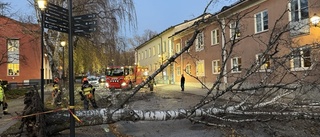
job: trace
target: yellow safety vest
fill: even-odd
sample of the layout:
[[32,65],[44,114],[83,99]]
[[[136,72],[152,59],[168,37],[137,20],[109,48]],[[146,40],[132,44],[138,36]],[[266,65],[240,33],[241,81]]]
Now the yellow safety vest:
[[87,95],[91,93],[92,88],[90,87],[85,88],[83,89],[84,95]]
[[0,101],[3,102],[4,100],[5,95],[4,92],[4,88],[3,90],[2,86],[0,86]]

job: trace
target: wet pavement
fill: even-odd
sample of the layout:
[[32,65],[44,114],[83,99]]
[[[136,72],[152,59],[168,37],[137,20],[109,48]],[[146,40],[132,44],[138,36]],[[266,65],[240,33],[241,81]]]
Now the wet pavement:
[[[0,134],[7,130],[10,127],[19,121],[20,119],[17,114],[21,114],[23,110],[25,105],[23,103],[24,97],[20,97],[20,98],[8,101],[9,106],[9,110],[10,115],[1,115],[2,117],[0,120]],[[198,95],[204,96],[206,94],[206,90],[198,87],[191,87],[187,86],[185,87],[185,91],[181,91],[180,87],[179,85],[175,85],[157,84],[154,89],[154,92],[158,94],[163,94],[163,96],[170,96],[171,93],[178,93],[185,94],[183,93]],[[103,88],[101,89],[97,88],[97,99],[103,98],[109,95],[108,92],[103,92]],[[106,134],[104,135],[110,135],[108,128],[108,125],[101,125],[100,127]],[[46,87],[48,88],[45,88],[45,96],[50,96],[50,87]],[[148,88],[144,88],[139,92],[150,92]],[[127,129],[126,126],[131,125],[133,124],[127,124],[129,125],[124,124],[126,125],[123,125],[123,128]],[[142,103],[141,109],[145,107],[142,105],[147,105],[143,103]],[[160,125],[164,123],[163,122],[159,122]],[[143,122],[138,122],[141,123],[145,123],[145,121],[141,121]],[[173,102],[179,102],[179,100],[177,100]],[[140,103],[136,103],[135,106],[139,104]],[[168,107],[165,105],[161,107]],[[131,133],[128,131],[123,131],[126,132]],[[1,111],[0,111],[1,114],[3,112]],[[175,100],[174,97],[173,100]]]

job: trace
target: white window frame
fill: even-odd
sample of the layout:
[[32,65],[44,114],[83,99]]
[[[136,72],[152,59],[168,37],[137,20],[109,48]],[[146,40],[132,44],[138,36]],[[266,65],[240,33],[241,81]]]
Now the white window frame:
[[185,70],[187,74],[191,74],[191,64],[187,64]]
[[198,33],[196,40],[196,51],[200,51],[204,49],[204,34],[205,33],[202,32]]
[[[268,11],[266,10],[263,11],[258,13],[253,16],[255,16],[254,20],[255,18],[255,33],[259,33],[262,32],[267,31],[269,27],[268,24]],[[259,25],[260,27],[260,28],[258,27]],[[266,14],[266,19],[265,17]],[[266,29],[265,27],[266,25]]]
[[242,64],[241,57],[235,57],[231,59],[231,72],[234,73],[240,73],[242,69],[242,65],[240,64]]
[[161,53],[161,51],[162,49],[160,44],[158,44],[158,55],[162,54]]
[[256,55],[256,59],[257,65],[261,65],[259,69],[260,72],[269,71],[271,71],[270,67],[271,69],[270,55],[268,54],[264,54],[264,56],[262,59],[263,54],[261,53],[257,54]]
[[[312,50],[311,47],[307,46],[306,47],[302,47],[294,49],[294,51],[292,51],[291,56],[290,63],[291,71],[298,71],[307,70],[311,69],[313,64],[311,58],[312,60],[311,52],[312,54]],[[309,61],[309,66],[305,66],[307,65],[307,58]],[[307,53],[306,51],[310,52],[307,54],[309,54],[308,56],[304,55]],[[295,55],[296,53],[300,55]]]
[[181,50],[181,45],[182,44],[178,43],[176,45],[176,53],[180,52]]
[[212,63],[212,74],[219,74],[221,71],[221,65],[220,60],[213,60]]
[[7,56],[8,60],[7,67],[7,75],[10,76],[19,76],[20,74],[20,60],[19,56],[20,52],[19,50],[20,46],[20,40],[18,39],[7,39]]
[[176,72],[177,76],[179,76],[181,75],[181,67],[179,66],[177,67],[176,68],[177,74]]
[[152,55],[151,48],[149,48],[149,59]]
[[148,50],[146,48],[145,53],[145,59],[148,58]]
[[[306,19],[309,20],[308,17],[309,19],[309,11],[308,2],[309,4],[308,0],[292,0],[290,4],[290,15],[291,21],[296,22],[298,22]],[[307,12],[304,12],[308,14],[307,16],[306,14],[304,18],[302,18],[302,10],[307,10]],[[295,7],[292,7],[296,5],[292,4],[293,2],[297,2],[296,9],[293,8]],[[308,4],[304,7],[303,8],[301,4],[303,3],[307,3]],[[298,16],[296,19],[295,15]]]
[[219,29],[215,29],[211,31],[211,45],[215,45],[219,44]]
[[231,23],[230,24],[230,38],[233,39],[234,37],[233,36],[235,35],[235,39],[241,38],[239,37],[238,36],[238,35],[234,33],[237,33],[235,32],[240,33],[240,29],[238,28],[240,28],[239,24],[237,25],[236,23],[238,22],[233,22]]
[[164,41],[162,46],[163,48],[163,52],[166,52],[167,50],[167,48],[166,41]]
[[205,76],[205,67],[204,60],[200,60],[196,62],[196,76],[201,77]]
[[153,57],[154,56],[156,55],[155,46],[153,46],[152,53]]

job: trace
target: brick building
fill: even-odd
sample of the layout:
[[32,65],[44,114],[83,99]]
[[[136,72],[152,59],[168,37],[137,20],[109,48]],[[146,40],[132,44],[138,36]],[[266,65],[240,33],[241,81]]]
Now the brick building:
[[[243,77],[247,77],[246,81],[250,84],[262,82],[298,83],[300,79],[313,81],[318,79],[319,75],[319,34],[320,28],[311,25],[310,18],[315,14],[320,15],[320,0],[296,0],[292,1],[282,0],[241,0],[233,4],[224,7],[218,12],[213,14],[202,23],[197,22],[190,26],[169,36],[172,49],[170,55],[180,52],[187,44],[196,29],[198,29],[199,33],[196,38],[190,49],[175,60],[174,67],[174,80],[177,85],[179,83],[181,74],[185,74],[186,82],[187,85],[201,86],[197,80],[201,81],[206,85],[210,87],[215,81],[219,80],[222,84],[232,84]],[[143,64],[144,60],[140,60],[139,64]],[[194,79],[195,76],[198,80]]]
[[[41,55],[40,32],[40,27],[38,24],[22,23],[4,16],[1,16],[0,19],[0,59],[0,79],[6,80],[10,83],[24,83],[39,82],[40,80]],[[45,58],[44,67],[45,79],[50,79],[50,71],[47,60]]]

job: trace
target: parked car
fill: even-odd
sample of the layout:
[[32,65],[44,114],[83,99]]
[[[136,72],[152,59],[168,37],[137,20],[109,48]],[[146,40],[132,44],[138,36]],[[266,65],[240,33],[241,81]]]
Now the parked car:
[[90,84],[96,87],[99,86],[99,77],[93,76],[88,76],[87,79],[89,84]]
[[106,81],[106,76],[100,76],[99,79],[99,83],[105,83]]

